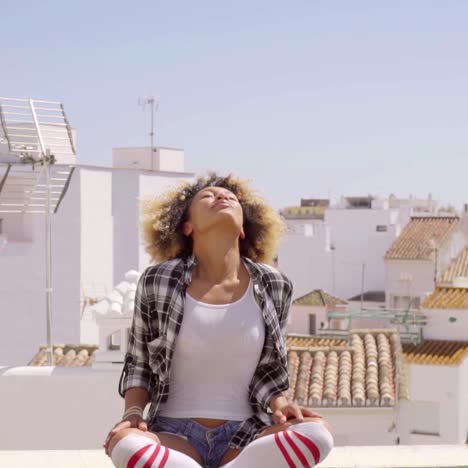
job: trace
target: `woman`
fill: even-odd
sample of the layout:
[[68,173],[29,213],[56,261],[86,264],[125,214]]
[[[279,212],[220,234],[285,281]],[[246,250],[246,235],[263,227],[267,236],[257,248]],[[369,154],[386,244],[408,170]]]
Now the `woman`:
[[[266,263],[273,259],[282,226],[280,218],[243,180],[231,176],[221,177],[212,173],[146,204],[144,228],[147,250],[157,264],[146,269],[139,280],[135,301],[135,311],[119,391],[125,399],[125,412],[121,421],[113,428],[105,442],[106,451],[117,467],[202,467],[211,468],[266,467],[270,468],[314,466],[327,456],[333,443],[328,426],[319,415],[286,400],[284,393],[289,387],[286,348],[284,338],[293,287],[289,279]],[[142,414],[148,402],[152,403],[145,421]]]

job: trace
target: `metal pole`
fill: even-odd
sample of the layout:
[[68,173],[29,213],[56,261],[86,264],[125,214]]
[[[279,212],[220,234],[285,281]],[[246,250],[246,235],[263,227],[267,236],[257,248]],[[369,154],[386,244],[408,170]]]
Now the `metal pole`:
[[45,261],[46,265],[46,312],[47,352],[48,363],[50,366],[54,365],[53,347],[52,340],[52,293],[51,270],[51,257],[52,253],[51,236],[51,220],[50,198],[51,198],[49,164],[51,157],[50,149],[46,149],[45,144],[35,109],[34,101],[30,98],[29,103],[33,120],[37,133],[42,154],[42,161],[45,175],[46,187],[46,211],[45,215],[46,239],[46,247],[45,251],[46,255]]
[[361,314],[363,310],[363,304],[364,286],[365,267],[365,262],[363,262],[362,265],[361,284],[361,305],[360,303],[361,309]]
[[49,170],[50,150],[46,150],[46,154],[43,158],[44,169],[46,185],[46,211],[45,215],[46,235],[46,306],[46,315],[47,337],[47,355],[48,365],[53,366],[54,364],[53,346],[52,337],[52,286],[51,281],[52,271],[52,257],[51,231],[52,217],[51,219],[50,188],[50,175]]
[[151,169],[153,172],[154,168],[154,161],[153,163],[154,157],[154,110],[155,100],[152,96],[152,98],[148,99],[148,103],[150,104],[151,120],[150,142],[151,160]]
[[336,293],[336,287],[335,268],[335,253],[336,247],[332,244],[331,248],[332,250],[332,294],[335,295]]

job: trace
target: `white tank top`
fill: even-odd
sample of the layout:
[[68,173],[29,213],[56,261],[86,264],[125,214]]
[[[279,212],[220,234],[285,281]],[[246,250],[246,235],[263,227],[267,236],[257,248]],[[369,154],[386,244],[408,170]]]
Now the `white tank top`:
[[264,343],[265,331],[262,313],[253,295],[252,281],[250,282],[246,292],[242,298],[232,304],[214,305],[196,301],[187,292],[182,325],[176,341],[171,367],[169,396],[166,402],[159,406],[158,414],[169,417],[206,418],[229,420],[244,420],[254,414],[248,402],[248,388],[257,366]]

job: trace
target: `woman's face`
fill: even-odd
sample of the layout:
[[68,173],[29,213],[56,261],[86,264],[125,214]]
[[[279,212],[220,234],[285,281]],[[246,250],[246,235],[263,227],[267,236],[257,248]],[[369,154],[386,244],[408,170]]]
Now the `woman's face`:
[[242,208],[236,195],[227,189],[220,187],[208,187],[198,192],[194,197],[190,206],[189,213],[189,219],[184,226],[184,233],[190,236],[193,232],[198,233],[202,233],[216,226],[220,227],[223,226],[227,229],[236,229],[242,237],[243,215]]

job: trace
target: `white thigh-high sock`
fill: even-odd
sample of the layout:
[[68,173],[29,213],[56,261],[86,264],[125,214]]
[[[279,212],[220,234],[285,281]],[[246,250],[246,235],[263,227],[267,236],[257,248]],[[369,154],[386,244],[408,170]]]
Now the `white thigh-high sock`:
[[234,460],[221,467],[226,468],[243,468],[247,467],[270,468],[306,468],[313,467],[325,459],[333,447],[333,437],[321,422],[304,422],[291,425],[287,430],[261,437],[255,440],[245,447]]
[[111,456],[112,461],[117,468],[200,468],[200,465],[190,457],[182,453],[157,443],[151,438],[138,434],[129,434],[118,442],[113,449]]

